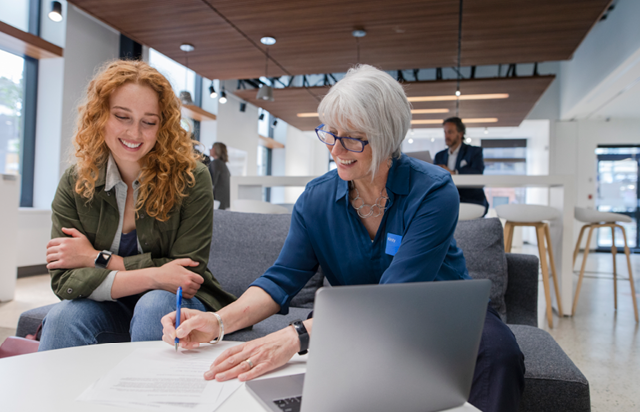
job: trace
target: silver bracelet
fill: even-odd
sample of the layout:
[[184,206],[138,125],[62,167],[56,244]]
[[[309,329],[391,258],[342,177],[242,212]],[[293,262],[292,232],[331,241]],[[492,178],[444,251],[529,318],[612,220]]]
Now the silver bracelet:
[[221,316],[215,312],[212,312],[215,317],[217,318],[219,325],[219,332],[218,337],[210,342],[210,344],[216,344],[222,341],[224,336],[224,325]]

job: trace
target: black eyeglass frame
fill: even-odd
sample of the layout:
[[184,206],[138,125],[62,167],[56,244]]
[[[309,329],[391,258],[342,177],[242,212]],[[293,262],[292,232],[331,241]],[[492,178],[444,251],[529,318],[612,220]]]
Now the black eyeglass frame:
[[[323,143],[330,146],[335,146],[335,140],[333,144],[328,143],[321,138],[319,134],[320,130],[321,131],[328,134],[332,136],[338,141],[342,144],[343,148],[348,151],[358,153],[363,153],[365,146],[369,144],[369,140],[365,141],[358,139],[350,137],[339,137],[332,133],[328,131],[322,129],[326,124],[322,124],[316,128],[315,129],[316,134],[319,140]],[[352,150],[347,148],[344,143],[343,139],[347,139],[353,141],[359,142],[362,146],[362,150]]]

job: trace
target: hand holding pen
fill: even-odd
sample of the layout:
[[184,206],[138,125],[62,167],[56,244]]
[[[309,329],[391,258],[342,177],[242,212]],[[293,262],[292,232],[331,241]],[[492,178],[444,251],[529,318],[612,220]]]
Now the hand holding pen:
[[[176,314],[175,329],[177,330],[180,324],[181,315],[182,293],[182,287],[179,287],[176,294]],[[175,349],[177,352],[179,343],[179,339],[176,335],[175,340]]]

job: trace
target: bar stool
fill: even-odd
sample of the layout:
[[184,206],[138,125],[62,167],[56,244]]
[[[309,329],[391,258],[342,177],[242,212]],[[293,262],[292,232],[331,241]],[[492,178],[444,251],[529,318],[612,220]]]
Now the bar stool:
[[459,214],[458,221],[471,220],[483,217],[485,211],[485,207],[477,204],[469,203],[460,203],[459,210]]
[[584,251],[584,255],[572,309],[572,316],[575,312],[578,298],[591,242],[591,237],[594,229],[599,228],[611,228],[612,238],[612,244],[611,251],[613,258],[614,296],[614,307],[617,311],[617,284],[616,259],[617,249],[615,245],[615,227],[621,230],[624,241],[624,248],[628,267],[631,292],[634,307],[635,321],[639,322],[635,289],[630,258],[630,252],[627,243],[626,233],[625,228],[615,222],[632,222],[631,217],[622,214],[596,211],[596,210],[575,207],[575,219],[586,224],[581,229],[573,256],[573,265],[575,265],[581,241],[585,230],[589,227],[589,232],[587,238],[587,243]]
[[[548,206],[538,205],[514,204],[506,204],[495,207],[496,211],[499,218],[507,220],[504,229],[505,252],[510,253],[513,239],[513,233],[516,226],[530,226],[536,228],[537,241],[542,272],[544,290],[546,301],[546,313],[549,327],[553,329],[553,323],[549,277],[549,272],[547,264],[547,254],[548,254],[558,307],[558,309],[561,317],[563,313],[561,299],[558,283],[550,233],[548,224],[544,221],[556,220],[561,214],[557,209]],[[545,246],[545,237],[547,246]]]

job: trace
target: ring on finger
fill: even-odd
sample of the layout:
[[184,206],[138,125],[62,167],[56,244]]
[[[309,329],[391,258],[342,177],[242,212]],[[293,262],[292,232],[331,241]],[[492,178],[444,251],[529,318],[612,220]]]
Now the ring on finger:
[[247,359],[243,361],[246,362],[249,366],[250,369],[253,369],[254,365],[252,361],[248,358]]

